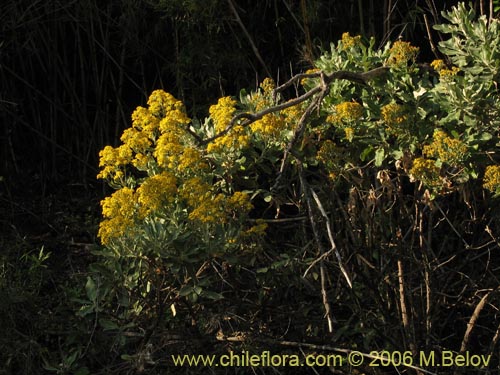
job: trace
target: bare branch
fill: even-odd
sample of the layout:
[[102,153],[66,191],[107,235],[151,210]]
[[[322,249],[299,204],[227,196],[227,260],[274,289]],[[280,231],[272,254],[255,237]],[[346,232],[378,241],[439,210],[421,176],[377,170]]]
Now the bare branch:
[[334,251],[340,268],[350,288],[352,288],[352,283],[348,274],[343,264],[342,259],[334,240],[333,235],[331,228],[331,224],[328,216],[320,200],[315,191],[311,187],[311,193],[322,215],[326,221],[326,227],[328,236],[331,246],[331,250]]

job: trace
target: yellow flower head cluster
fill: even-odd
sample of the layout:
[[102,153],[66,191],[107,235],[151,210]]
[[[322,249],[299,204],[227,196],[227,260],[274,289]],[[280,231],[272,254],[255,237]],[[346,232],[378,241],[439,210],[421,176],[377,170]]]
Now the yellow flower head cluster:
[[144,172],[157,163],[160,168],[168,168],[172,169],[176,167],[176,161],[183,152],[186,135],[185,126],[191,122],[185,112],[182,102],[176,99],[172,95],[156,89],[151,95],[148,101],[148,108],[139,107],[132,113],[132,127],[125,130],[121,137],[122,145],[116,148],[107,145],[99,154],[101,170],[97,177],[109,180],[115,183],[122,183],[128,164]]
[[228,197],[221,193],[217,194],[211,191],[211,186],[199,177],[193,177],[185,182],[179,195],[186,201],[190,210],[189,219],[194,222],[217,224],[223,224],[227,222],[231,215],[235,215],[239,213],[247,213],[254,207],[250,202],[248,194],[240,192],[236,192],[231,196]]
[[344,127],[345,137],[349,142],[352,142],[355,133],[354,128],[350,127],[346,127],[345,129]]
[[248,193],[237,191],[232,194],[233,195],[227,198],[226,207],[226,211],[234,212],[246,212],[250,211],[253,207],[253,206],[250,202]]
[[97,176],[98,178],[109,179],[115,182],[121,181],[124,176],[124,167],[133,161],[133,153],[131,148],[126,145],[121,146],[116,148],[109,146],[105,146],[105,148],[99,152],[100,161],[99,166],[102,168],[100,172]]
[[[310,82],[314,82],[312,81],[313,79],[311,78],[303,78],[300,82],[303,86],[309,83]],[[320,71],[320,69],[316,68],[312,68],[314,69],[310,69],[306,70],[305,74],[309,74],[316,73]]]
[[138,220],[142,220],[154,212],[164,209],[168,204],[172,203],[177,191],[177,180],[175,176],[167,172],[166,172],[146,178],[142,184],[135,191],[129,187],[124,187],[114,192],[111,196],[104,198],[101,202],[102,212],[104,219],[100,224],[98,235],[101,239],[102,243],[106,245],[113,239],[132,234]]
[[272,95],[276,87],[274,80],[268,77],[266,77],[260,85],[261,88],[266,96]]
[[282,116],[284,117],[285,127],[287,129],[291,129],[295,128],[295,125],[299,122],[301,117],[303,114],[303,105],[299,104],[287,108],[281,111]]
[[382,121],[386,124],[388,133],[396,135],[402,130],[403,130],[408,121],[408,115],[406,110],[404,106],[399,105],[395,103],[391,103],[381,108],[381,115]]
[[427,156],[437,158],[442,162],[452,166],[458,166],[463,164],[467,156],[468,150],[467,145],[458,139],[449,137],[443,130],[435,130],[433,137],[433,142],[429,145],[424,146],[423,150],[423,154]]
[[153,115],[149,109],[139,106],[132,114],[132,127],[137,130],[145,133],[149,138],[154,139],[156,136],[159,128],[160,118]]
[[[249,142],[249,138],[244,128],[240,124],[232,127],[228,133],[222,136],[217,138],[212,142],[207,145],[207,152],[226,152],[232,150],[238,150],[246,147]],[[227,129],[236,110],[235,105],[236,105],[236,101],[230,97],[224,97],[219,99],[217,104],[210,107],[209,112],[214,124],[215,132],[219,133]]]
[[148,100],[148,104],[149,112],[154,116],[161,119],[168,117],[176,118],[180,123],[189,123],[189,119],[186,117],[184,106],[182,101],[178,100],[173,96],[169,93],[167,93],[162,90],[153,91]]
[[144,218],[156,211],[160,210],[168,205],[168,204],[173,202],[177,189],[177,180],[175,176],[168,172],[164,172],[161,174],[155,175],[148,178],[143,182],[141,186],[137,188],[136,192],[137,196],[137,200],[140,206],[139,211],[139,217]]
[[319,150],[318,150],[316,158],[320,162],[324,165],[328,173],[331,180],[335,180],[340,172],[340,168],[337,162],[339,154],[339,150],[337,146],[336,146],[334,142],[328,139],[323,142]]
[[489,165],[491,166],[487,166],[485,172],[483,180],[483,187],[488,190],[495,193],[500,193],[500,166],[496,165]]
[[361,36],[359,35],[352,37],[349,32],[346,32],[342,34],[342,40],[341,38],[342,45],[341,49],[343,50],[347,50],[351,48],[355,47],[361,44]]
[[[204,155],[204,150],[197,148],[186,128],[190,121],[186,114],[182,103],[163,91],[154,91],[148,101],[148,108],[139,107],[134,112],[132,118],[132,127],[124,131],[121,137],[122,145],[115,148],[108,146],[101,151],[100,156],[101,171],[98,177],[108,179],[118,190],[101,202],[103,218],[99,228],[99,236],[104,245],[108,245],[114,240],[140,234],[140,228],[145,219],[167,215],[179,206],[191,222],[214,225],[219,225],[239,219],[253,208],[248,194],[238,191],[231,194],[223,193],[212,184],[213,177]],[[218,103],[209,109],[217,133],[227,128],[235,111],[236,101],[230,98],[221,98]],[[242,148],[248,143],[249,139],[245,128],[237,126],[228,133],[211,144],[212,150],[218,147],[222,150]],[[148,177],[141,179],[135,178],[133,173],[129,176],[124,176],[128,171],[133,172],[132,167],[146,172]],[[267,92],[272,89],[266,81],[262,88]]]
[[389,52],[390,56],[388,60],[388,65],[392,67],[404,67],[408,65],[408,62],[414,62],[419,51],[419,48],[413,46],[408,42],[400,41],[396,41],[392,46]]
[[[289,122],[285,120],[284,113],[271,113],[264,116],[259,120],[252,123],[250,127],[253,133],[258,134],[266,139],[277,139],[282,132],[287,126]],[[261,90],[253,95],[252,98],[253,103],[257,112],[270,107],[274,105],[274,90],[276,86],[274,81],[270,78],[266,78],[260,85]]]
[[456,75],[460,70],[459,68],[454,66],[450,69],[446,65],[443,60],[439,59],[435,60],[430,64],[432,68],[438,72],[441,78],[445,79],[445,80]]
[[104,219],[100,224],[98,234],[103,244],[107,244],[114,238],[121,237],[134,228],[135,218],[137,210],[137,200],[133,190],[126,187],[116,191],[110,196],[101,201],[102,211]]
[[434,160],[433,160],[420,157],[413,160],[413,164],[409,172],[410,177],[412,181],[421,181],[427,186],[431,188],[440,188],[443,186],[443,182],[440,176],[440,168],[436,165]]
[[363,115],[363,107],[359,103],[350,101],[352,102],[345,102],[335,105],[333,113],[327,117],[327,121],[336,124],[340,125],[346,123],[351,123],[355,122],[360,119]]
[[267,222],[266,224],[262,219],[256,219],[256,224],[251,227],[243,233],[244,238],[245,237],[256,236],[260,236],[264,235],[268,226]]

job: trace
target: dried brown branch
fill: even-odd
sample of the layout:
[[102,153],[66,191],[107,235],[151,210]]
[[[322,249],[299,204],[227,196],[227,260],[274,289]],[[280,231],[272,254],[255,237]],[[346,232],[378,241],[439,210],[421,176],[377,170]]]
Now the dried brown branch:
[[309,218],[313,232],[314,238],[319,250],[321,259],[319,263],[322,300],[325,311],[325,316],[327,320],[329,332],[333,333],[333,320],[331,312],[331,308],[326,288],[326,276],[323,254],[325,254],[325,250],[322,244],[318,228],[318,225],[314,213],[313,206],[311,200],[311,189],[305,178],[302,164],[300,160],[298,160],[299,174],[299,178],[304,197],[306,202]]
[[468,322],[466,331],[463,338],[461,345],[460,352],[462,353],[466,351],[468,346],[472,331],[474,329],[476,322],[479,317],[479,315],[486,304],[488,299],[492,293],[499,290],[499,288],[495,289],[496,290],[491,290],[483,296],[479,302],[476,306],[473,313]]
[[328,237],[331,245],[331,250],[334,251],[340,268],[350,288],[352,288],[352,283],[350,278],[344,266],[343,267],[343,262],[333,237],[333,234],[331,228],[331,224],[328,216],[325,211],[321,202],[315,191],[311,188],[311,193],[323,217],[325,218]]

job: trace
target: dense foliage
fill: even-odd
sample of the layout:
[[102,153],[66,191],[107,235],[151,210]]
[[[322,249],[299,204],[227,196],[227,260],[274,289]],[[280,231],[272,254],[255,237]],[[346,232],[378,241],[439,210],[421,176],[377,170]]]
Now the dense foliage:
[[[79,313],[120,338],[114,351],[136,367],[164,368],[172,345],[171,332],[177,332],[193,352],[203,351],[203,341],[220,342],[210,352],[221,352],[235,340],[252,349],[268,345],[279,351],[279,340],[306,341],[364,350],[430,350],[434,348],[495,353],[497,327],[492,318],[498,305],[497,282],[493,275],[498,247],[498,205],[496,198],[500,193],[498,84],[500,76],[498,20],[476,19],[474,12],[461,4],[445,15],[450,23],[436,27],[449,37],[438,45],[444,57],[429,64],[417,64],[418,48],[405,41],[388,42],[382,49],[374,49],[375,43],[347,33],[315,62],[315,69],[295,76],[278,87],[271,79],[264,80],[256,92],[241,91],[239,98],[223,97],[210,107],[208,118],[203,121],[189,119],[181,102],[163,91],[152,92],[147,107],[137,107],[131,127],[122,134],[120,147],[105,147],[101,153],[101,176],[117,190],[102,202],[104,218],[98,232],[105,247],[87,283],[88,300]],[[141,332],[139,341],[128,338],[130,332]],[[471,331],[481,345],[471,347]],[[488,298],[491,307],[480,304]],[[483,314],[482,324],[477,323],[478,315]]]
[[[0,236],[5,252],[0,255],[0,321],[6,322],[0,342],[0,374],[19,373],[89,374],[248,373],[289,373],[289,368],[172,368],[171,354],[221,354],[229,352],[326,353],[339,349],[366,352],[382,350],[412,353],[448,350],[493,356],[487,368],[455,368],[456,373],[495,373],[499,367],[498,273],[500,218],[500,96],[500,32],[497,18],[477,17],[473,9],[462,4],[443,14],[446,23],[435,26],[440,57],[426,64],[420,48],[396,35],[411,32],[404,24],[415,15],[409,12],[396,27],[390,1],[384,1],[384,23],[376,26],[373,0],[369,11],[353,2],[337,2],[335,15],[358,10],[359,20],[336,42],[323,49],[314,63],[310,33],[322,25],[314,15],[325,11],[325,2],[266,2],[267,16],[274,19],[281,50],[269,51],[251,39],[205,42],[234,29],[238,16],[251,19],[256,9],[244,11],[233,2],[184,0],[135,2],[37,2],[29,9],[49,26],[41,33],[31,32],[23,10],[12,3],[5,13],[17,15],[1,30],[20,30],[13,41],[1,46],[10,63],[0,66],[1,77],[15,76],[22,86],[5,79],[5,90],[26,104],[19,113],[14,102],[0,100],[4,118],[9,119],[2,141],[22,138],[21,125],[41,139],[41,154],[53,157],[41,160],[37,182],[79,164],[91,170],[98,147],[110,142],[99,152],[99,177],[112,188],[102,201],[97,246],[78,242],[66,225],[55,252],[44,233],[35,239],[44,243],[35,250],[15,224],[16,245]],[[297,51],[304,42],[302,57],[314,64],[306,73],[283,73],[286,51]],[[256,89],[241,90],[238,96],[227,96],[226,91],[244,87],[253,80],[253,73],[240,67],[246,61],[259,75],[280,66],[278,79],[265,78]],[[163,67],[145,57],[166,52],[152,42],[162,34],[162,16],[170,36],[164,47],[175,56],[175,62],[164,61]],[[7,172],[35,163],[30,156],[17,160],[17,145],[2,149]],[[394,368],[315,368],[316,373],[386,373]],[[75,227],[85,226],[91,215],[76,217],[74,197],[69,197],[63,211]],[[20,87],[36,88],[35,81],[61,94],[55,98],[37,89],[29,96]],[[303,30],[304,41],[285,38],[291,23]],[[129,124],[125,99],[140,102],[142,94],[146,103],[134,110]],[[166,77],[176,83],[168,91],[151,89]],[[66,33],[75,37],[77,47],[59,48]],[[36,46],[40,41],[54,59],[46,64]],[[229,61],[237,62],[228,79],[219,74]],[[61,221],[61,211],[47,198],[47,210]],[[383,25],[383,42],[371,36]],[[431,373],[447,373],[450,369],[426,367]],[[434,21],[439,19],[433,2],[428,2]],[[84,53],[86,46],[100,47],[91,54]],[[262,40],[274,33],[263,27]],[[61,130],[57,125],[63,118],[69,125]],[[284,22],[284,13],[297,23]],[[119,99],[109,103],[109,92]],[[398,367],[399,372],[420,370]]]

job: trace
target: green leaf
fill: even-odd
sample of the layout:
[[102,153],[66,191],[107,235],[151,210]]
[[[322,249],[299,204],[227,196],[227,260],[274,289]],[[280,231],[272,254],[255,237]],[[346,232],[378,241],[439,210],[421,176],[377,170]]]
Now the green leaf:
[[207,298],[213,300],[219,300],[224,298],[222,295],[216,292],[204,290],[201,295],[203,296],[201,297]]
[[179,296],[184,297],[192,293],[193,289],[194,288],[190,285],[184,285],[179,291]]
[[119,329],[119,325],[114,322],[110,320],[106,319],[99,319],[99,324],[104,330],[105,331],[115,330]]
[[76,314],[81,317],[85,317],[85,316],[90,314],[94,312],[95,308],[95,306],[93,305],[83,305]]
[[381,166],[385,158],[385,150],[382,148],[380,148],[376,150],[375,155],[375,166],[379,167],[380,166]]
[[361,152],[360,156],[360,160],[363,161],[367,160],[371,153],[372,153],[373,149],[373,147],[372,146],[368,146]]
[[92,278],[89,275],[85,286],[86,294],[89,300],[93,302],[95,302],[97,297],[97,290],[96,285]]

